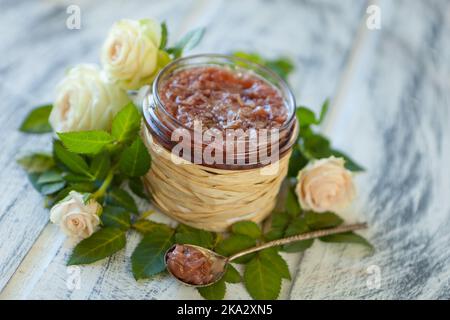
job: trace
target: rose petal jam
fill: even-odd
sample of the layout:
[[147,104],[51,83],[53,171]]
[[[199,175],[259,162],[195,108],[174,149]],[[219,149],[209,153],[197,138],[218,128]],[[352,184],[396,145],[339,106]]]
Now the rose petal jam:
[[223,131],[227,129],[268,129],[281,127],[287,120],[287,110],[283,98],[278,90],[270,84],[252,73],[233,71],[227,68],[215,66],[204,66],[200,67],[192,67],[175,72],[162,85],[160,91],[160,97],[167,111],[186,127],[193,128],[195,120],[201,121],[204,130],[213,128]]
[[213,281],[215,273],[213,271],[213,262],[199,250],[190,246],[176,245],[174,249],[167,255],[167,266],[172,274],[179,279],[187,283],[195,285],[204,285]]

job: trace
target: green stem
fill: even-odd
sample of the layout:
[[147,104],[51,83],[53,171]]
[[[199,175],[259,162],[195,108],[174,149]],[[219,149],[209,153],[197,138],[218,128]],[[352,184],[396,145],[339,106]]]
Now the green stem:
[[103,197],[107,189],[110,185],[113,179],[114,175],[115,167],[112,167],[107,176],[100,187],[92,196],[92,198],[97,199]]

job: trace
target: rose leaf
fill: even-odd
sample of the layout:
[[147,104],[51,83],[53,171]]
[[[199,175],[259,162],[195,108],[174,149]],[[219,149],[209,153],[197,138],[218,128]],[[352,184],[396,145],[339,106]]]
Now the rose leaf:
[[138,177],[143,175],[150,169],[151,158],[146,147],[145,146],[140,137],[138,137],[131,146],[127,147],[122,153],[119,162],[119,167],[121,172],[125,175],[131,177]]
[[198,291],[200,295],[204,298],[208,300],[221,300],[225,297],[226,289],[226,285],[224,279],[222,279],[217,282],[211,285],[205,287],[201,287],[197,288]]
[[141,116],[136,107],[133,103],[130,103],[117,113],[113,120],[112,125],[111,133],[113,138],[117,141],[122,142],[131,140],[135,138],[140,128]]
[[122,229],[106,227],[101,229],[93,234],[88,238],[83,240],[75,247],[71,256],[68,262],[68,265],[72,265],[89,264],[107,257],[115,253],[125,247],[126,241],[125,233]]
[[152,232],[145,235],[134,251],[131,258],[133,274],[136,280],[150,277],[165,270],[165,266],[164,257],[166,252],[173,244],[173,231],[163,227],[157,227],[152,230]]
[[28,133],[47,133],[52,131],[52,127],[50,125],[48,121],[52,108],[51,104],[40,106],[34,109],[30,112],[22,123],[19,129],[20,131]]
[[57,133],[58,136],[62,141],[65,147],[70,151],[79,154],[97,154],[103,150],[114,141],[111,135],[105,131],[101,131],[93,130],[91,131],[83,131],[71,132]]
[[260,228],[255,222],[249,221],[241,221],[234,223],[231,228],[232,232],[235,234],[239,234],[247,236],[254,239],[258,239],[261,237],[262,233]]

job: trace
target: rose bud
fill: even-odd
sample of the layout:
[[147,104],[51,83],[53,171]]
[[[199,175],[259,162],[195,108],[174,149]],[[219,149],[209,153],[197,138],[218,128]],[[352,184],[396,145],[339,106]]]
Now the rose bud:
[[301,207],[305,210],[311,210],[317,212],[333,211],[334,212],[341,210],[350,204],[355,195],[355,187],[352,178],[351,172],[344,168],[344,160],[340,158],[331,157],[329,158],[317,160],[309,164],[298,173],[296,191]]
[[165,51],[159,50],[161,42],[161,28],[160,24],[153,20],[145,19],[139,21],[126,19],[122,19],[113,25],[102,48],[101,59],[103,67],[109,78],[116,82],[123,88],[128,90],[133,89],[138,89],[144,85],[150,84],[156,75],[159,69],[171,60]]
[[99,215],[102,209],[101,205],[96,201],[92,199],[85,201],[85,197],[81,194],[72,190],[67,197],[52,207],[50,213],[50,218],[51,222],[59,225],[64,233],[73,238],[83,239],[92,235],[97,228],[100,222]]

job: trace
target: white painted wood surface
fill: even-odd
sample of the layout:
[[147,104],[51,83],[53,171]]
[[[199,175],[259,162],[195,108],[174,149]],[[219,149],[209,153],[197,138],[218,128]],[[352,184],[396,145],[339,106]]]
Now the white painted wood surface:
[[[370,31],[363,26],[364,40],[354,46],[354,57],[334,107],[334,116],[325,128],[337,144],[363,162],[369,172],[358,177],[359,199],[353,210],[366,218],[371,226],[365,234],[378,249],[373,256],[360,259],[354,247],[318,243],[305,253],[290,296],[301,299],[338,299],[342,298],[399,299],[450,299],[450,235],[448,231],[450,223],[450,169],[450,36],[450,3],[446,1],[387,1],[378,2],[382,12],[382,30]],[[372,282],[378,271],[380,278],[379,287]]]
[[[207,26],[207,35],[195,52],[228,52],[239,49],[256,51],[268,56],[286,55],[294,59],[297,69],[290,82],[299,102],[317,109],[325,97],[335,97],[332,110],[323,129],[338,146],[362,162],[369,171],[358,178],[360,198],[348,214],[348,220],[368,220],[372,226],[365,234],[378,248],[374,256],[364,258],[356,246],[317,243],[304,256],[293,254],[285,255],[295,279],[291,282],[283,280],[281,299],[325,298],[450,298],[450,253],[449,249],[450,204],[448,197],[450,186],[449,82],[450,78],[450,6],[446,0],[378,1],[382,15],[382,30],[369,31],[365,24],[367,3],[363,1],[262,1],[177,0],[165,1],[78,1],[82,14],[82,30],[66,30],[66,6],[77,1],[43,1],[23,2],[1,0],[0,5],[0,94],[2,101],[0,116],[0,151],[0,200],[0,299],[200,299],[195,290],[180,285],[165,275],[150,280],[135,282],[131,274],[130,256],[140,237],[130,232],[126,249],[109,259],[78,269],[68,269],[64,266],[73,245],[52,225],[48,225],[48,211],[42,208],[42,199],[32,188],[14,159],[24,152],[36,150],[49,143],[50,137],[29,136],[17,132],[17,128],[26,113],[36,104],[51,100],[54,86],[67,66],[82,62],[98,62],[99,49],[110,25],[119,18],[153,17],[167,21],[174,38],[195,26]],[[227,298],[250,298],[241,285],[228,285]],[[367,285],[373,265],[381,271],[380,287],[374,289]],[[70,276],[80,271],[81,289],[67,287]]]

